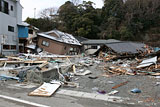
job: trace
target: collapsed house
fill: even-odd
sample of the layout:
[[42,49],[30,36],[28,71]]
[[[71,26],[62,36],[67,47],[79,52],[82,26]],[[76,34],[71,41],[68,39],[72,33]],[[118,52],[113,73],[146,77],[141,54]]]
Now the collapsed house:
[[145,50],[145,44],[141,43],[127,42],[119,42],[115,43],[107,43],[102,47],[100,48],[104,50],[105,49],[109,52],[111,52],[117,54],[123,55],[124,54],[137,54],[141,52],[144,52]]
[[143,53],[145,53],[145,51],[148,52],[149,46],[148,48],[146,47],[147,45],[143,43],[134,42],[126,41],[118,41],[120,42],[116,41],[118,42],[109,42],[100,47],[99,50],[96,52],[94,53],[97,55],[101,52],[102,52],[113,55],[137,55]]
[[42,33],[38,33],[38,47],[43,49],[43,50],[48,52],[50,53],[62,55],[67,54],[78,54],[80,51],[81,43],[80,45],[79,41],[70,34],[62,32],[58,30],[53,30],[51,31]]
[[39,29],[25,22],[24,22],[20,25],[19,26],[19,30],[18,34],[19,40],[19,52],[22,53],[27,53],[27,50],[35,50],[36,46],[36,40],[33,39],[37,37],[37,33],[39,30]]
[[111,39],[106,40],[102,40],[90,39],[91,40],[87,40],[82,42],[83,46],[83,48],[86,54],[93,54],[98,50],[104,45],[108,43],[114,43],[121,42],[119,40]]

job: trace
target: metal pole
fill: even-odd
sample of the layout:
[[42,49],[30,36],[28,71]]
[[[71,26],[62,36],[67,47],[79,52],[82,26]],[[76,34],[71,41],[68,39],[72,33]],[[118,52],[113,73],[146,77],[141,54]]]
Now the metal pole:
[[34,18],[36,18],[36,8],[34,8]]

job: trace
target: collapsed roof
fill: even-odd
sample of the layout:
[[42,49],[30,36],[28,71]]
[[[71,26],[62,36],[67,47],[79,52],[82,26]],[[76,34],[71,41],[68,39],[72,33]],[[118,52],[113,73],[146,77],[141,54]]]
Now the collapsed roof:
[[[49,39],[54,40],[58,42],[60,42],[73,45],[79,45],[80,46],[81,45],[78,40],[74,37],[73,36],[73,35],[59,31],[60,30],[53,30],[51,31],[42,33],[38,33],[38,36],[44,37]],[[57,37],[50,35],[52,33],[56,34]]]
[[140,52],[141,51],[145,51],[145,44],[141,43],[131,42],[119,42],[115,43],[108,43],[104,45],[106,46],[113,50],[114,52],[119,53],[129,53],[136,54]]
[[103,45],[109,43],[116,43],[121,42],[121,41],[113,39],[103,40],[104,39],[100,40],[102,39],[96,40],[90,40],[92,39],[88,40],[82,42],[84,46],[85,45]]

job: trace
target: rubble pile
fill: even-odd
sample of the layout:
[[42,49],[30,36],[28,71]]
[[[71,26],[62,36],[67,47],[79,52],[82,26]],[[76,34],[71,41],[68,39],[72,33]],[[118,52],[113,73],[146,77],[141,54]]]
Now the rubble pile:
[[[151,76],[160,76],[160,64],[159,51],[150,53],[140,53],[139,55],[129,54],[131,55],[125,54],[111,54],[100,51],[98,56],[86,56],[86,57],[78,55],[77,56],[55,55],[47,53],[42,53],[37,55],[31,54],[20,54],[16,56],[5,56],[4,58],[0,58],[0,80],[6,81],[9,80],[16,80],[21,83],[31,82],[32,83],[38,83],[43,85],[29,94],[29,95],[34,96],[34,95],[39,96],[50,96],[55,93],[57,89],[61,87],[64,88],[74,88],[82,90],[82,89],[86,89],[86,85],[94,92],[101,94],[113,95],[119,93],[116,89],[130,83],[130,81],[126,80],[116,84],[112,81],[103,82],[106,78],[111,78],[122,75],[131,76],[137,76],[135,75],[144,76],[148,75]],[[129,92],[136,93],[142,93],[142,91],[136,87]],[[105,90],[106,84],[113,84],[111,88],[110,87],[110,92]],[[48,89],[48,93],[44,91]],[[45,90],[44,89],[45,86]]]
[[[24,81],[36,80],[40,79],[39,83],[44,82],[48,82],[54,79],[63,81],[64,82],[73,80],[71,78],[75,76],[84,76],[92,73],[93,72],[89,70],[89,67],[95,65],[95,64],[99,67],[103,68],[105,72],[101,75],[103,76],[128,75],[150,75],[155,76],[160,75],[160,58],[158,57],[159,53],[159,51],[146,58],[145,56],[150,54],[148,53],[142,54],[142,52],[139,56],[141,55],[140,59],[136,56],[132,57],[130,57],[126,54],[122,56],[118,55],[109,55],[108,53],[104,54],[103,52],[99,52],[99,53],[98,57],[88,57],[72,56],[56,55],[45,53],[37,55],[31,54],[23,54],[16,56],[6,56],[5,58],[1,58],[0,63],[1,67],[0,69],[1,73],[0,74],[3,75],[3,79],[5,74],[7,76],[19,77],[19,80],[23,82]],[[101,64],[102,61],[104,65]],[[50,73],[47,75],[45,74]],[[156,55],[158,56],[153,56]]]

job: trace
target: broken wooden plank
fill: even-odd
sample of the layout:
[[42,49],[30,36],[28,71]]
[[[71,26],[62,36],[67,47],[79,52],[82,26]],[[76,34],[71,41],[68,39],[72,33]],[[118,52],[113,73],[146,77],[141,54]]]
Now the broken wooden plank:
[[46,63],[43,63],[37,67],[42,68],[49,64],[49,62],[44,62]]
[[38,88],[33,91],[34,92],[29,93],[29,96],[37,96],[50,97],[54,92],[55,94],[55,92],[61,85],[61,83],[52,84],[50,83],[43,83],[43,85],[42,85]]
[[36,64],[41,63],[46,63],[47,61],[46,60],[40,61],[35,60],[37,61],[32,61],[28,60],[30,61],[1,61],[8,64],[21,64],[28,63],[28,64],[32,63],[30,64],[35,63],[35,64],[38,63]]
[[155,74],[151,74],[149,75],[156,76],[160,76],[160,73],[153,73]]
[[114,87],[111,88],[114,89],[115,89],[122,86],[127,84],[129,82],[127,81],[125,82],[124,82],[114,86]]
[[18,57],[7,56],[8,59],[19,60],[20,61],[22,61],[25,60]]
[[23,64],[25,62],[23,61],[4,61],[5,63],[10,64]]
[[24,63],[29,63],[27,64],[32,63],[36,63],[34,64],[39,63],[46,63],[47,61],[46,60],[38,61],[39,60],[32,61],[28,60],[30,61],[24,61]]

